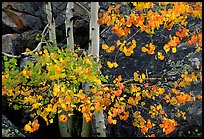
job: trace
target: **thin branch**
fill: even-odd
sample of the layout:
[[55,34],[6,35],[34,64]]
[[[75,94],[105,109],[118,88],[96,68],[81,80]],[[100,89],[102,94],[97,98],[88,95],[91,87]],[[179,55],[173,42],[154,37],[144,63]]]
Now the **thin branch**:
[[101,35],[105,32],[111,27],[109,26],[104,29],[103,28],[103,32],[102,30],[100,34]]
[[41,35],[42,35],[41,40],[37,46],[33,51],[21,53],[21,54],[17,56],[5,53],[6,52],[2,52],[2,54],[9,57],[16,58],[18,59],[22,57],[22,55],[29,55],[37,51],[40,51],[42,43],[43,43],[44,35],[45,37],[48,32],[48,30],[47,30],[49,26],[48,24],[47,24],[43,31]]
[[[143,84],[141,84],[137,83],[134,79],[130,79],[121,83],[125,85],[126,84],[132,84],[140,86],[143,86]],[[162,78],[147,78],[144,80],[162,80]],[[102,86],[109,86],[113,87],[116,85],[114,84],[102,84]]]
[[90,19],[91,14],[89,10],[85,9],[87,8],[85,7],[78,2],[73,2],[78,6],[83,10],[84,10],[89,17]]
[[21,58],[21,55],[17,56],[5,53],[6,52],[2,52],[2,54],[8,57],[19,58]]

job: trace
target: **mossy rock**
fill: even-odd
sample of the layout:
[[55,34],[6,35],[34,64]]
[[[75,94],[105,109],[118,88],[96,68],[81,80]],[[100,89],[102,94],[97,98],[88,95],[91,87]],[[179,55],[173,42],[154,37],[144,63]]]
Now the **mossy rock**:
[[8,118],[3,115],[2,116],[2,137],[25,137],[25,135],[24,135],[10,122]]

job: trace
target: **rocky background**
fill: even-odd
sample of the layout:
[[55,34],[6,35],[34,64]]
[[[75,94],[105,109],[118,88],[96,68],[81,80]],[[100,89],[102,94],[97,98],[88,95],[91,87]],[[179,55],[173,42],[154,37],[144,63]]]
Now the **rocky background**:
[[[41,33],[44,28],[47,24],[47,20],[45,10],[45,2],[2,2],[2,51],[9,54],[20,55],[20,53],[25,52],[26,47],[32,50],[38,45],[39,41],[35,39],[36,35]],[[181,68],[185,65],[189,66],[193,68],[198,65],[198,66],[202,65],[202,53],[196,53],[193,45],[187,47],[185,43],[178,48],[178,52],[173,55],[169,55],[164,62],[157,60],[153,56],[147,55],[135,49],[134,54],[127,58],[124,54],[118,54],[116,49],[112,54],[106,54],[102,49],[100,52],[100,56],[103,63],[103,73],[109,75],[110,79],[122,74],[123,79],[128,79],[132,77],[134,71],[137,70],[144,73],[147,68],[151,77],[158,77],[168,71],[174,71]],[[2,97],[2,136],[7,137],[7,136],[14,137],[30,136],[39,137],[59,137],[58,125],[57,124],[57,118],[55,123],[47,127],[42,119],[38,123],[42,123],[39,131],[32,134],[26,134],[21,131],[26,122],[27,115],[22,111],[15,111],[8,107],[6,100]],[[193,104],[188,104],[182,109],[188,109],[187,121],[186,121],[170,136],[182,136],[186,137],[197,136],[202,136],[202,100]],[[74,38],[76,46],[86,49],[88,48],[89,28],[89,21],[88,17],[82,9],[75,5],[74,22]],[[62,46],[66,45],[65,30],[64,19],[65,21],[65,10],[67,3],[63,2],[52,2],[53,10],[53,14],[56,24],[56,33],[58,45]],[[126,122],[118,122],[117,125],[111,125],[107,127],[107,135],[110,136],[124,137],[139,136],[138,129],[134,127]],[[114,35],[111,34],[111,30],[107,29],[103,34],[100,34],[102,39],[100,43],[106,43],[109,45],[113,45],[118,38]],[[150,40],[145,33],[138,33],[134,38],[137,42],[139,49]],[[153,40],[166,40],[159,35],[163,33],[165,37],[170,33],[175,33],[175,27],[169,32],[162,28],[156,31]],[[202,20],[194,19],[189,18],[188,20],[190,29],[193,30],[197,27],[202,30]],[[195,85],[193,84],[187,88],[187,92],[193,89],[196,96],[202,93],[202,83],[200,83]],[[113,59],[118,62],[119,67],[116,69],[109,69],[106,64],[107,60],[113,61]],[[101,9],[99,10],[107,9],[108,4],[104,2],[100,3]],[[79,2],[83,5],[90,10],[90,2]],[[179,73],[175,73],[166,75],[172,77],[172,79],[176,79]],[[160,41],[154,43],[161,49],[165,41],[161,43]],[[102,25],[100,29],[101,31],[104,29]],[[126,9],[123,11],[127,11],[131,9]],[[172,110],[168,110],[170,114]],[[132,32],[131,36],[135,32]],[[20,132],[16,132],[17,129]],[[173,81],[169,83],[173,83]]]

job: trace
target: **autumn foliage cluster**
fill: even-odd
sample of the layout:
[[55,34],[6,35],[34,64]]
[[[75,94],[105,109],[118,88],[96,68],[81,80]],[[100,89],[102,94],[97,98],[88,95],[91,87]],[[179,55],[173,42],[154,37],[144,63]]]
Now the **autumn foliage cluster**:
[[[67,49],[61,49],[47,45],[43,50],[34,54],[38,62],[32,63],[30,60],[25,67],[18,67],[16,58],[8,59],[5,55],[4,60],[5,69],[2,73],[2,95],[7,96],[10,104],[16,109],[24,108],[34,120],[25,125],[24,130],[28,132],[33,132],[39,129],[37,117],[40,116],[48,123],[53,123],[54,114],[60,114],[62,110],[69,111],[69,115],[60,115],[60,122],[66,122],[70,115],[74,115],[73,110],[80,111],[87,122],[92,121],[94,110],[99,111],[104,110],[107,114],[107,123],[116,125],[118,120],[129,121],[133,118],[131,125],[140,129],[141,132],[144,136],[151,137],[157,136],[153,131],[159,128],[166,135],[171,134],[179,124],[174,118],[181,118],[186,120],[186,112],[179,109],[187,103],[193,103],[197,100],[202,100],[202,95],[196,96],[191,92],[184,92],[182,89],[192,84],[196,84],[202,81],[202,66],[198,66],[196,71],[190,70],[186,71],[181,74],[179,79],[175,81],[171,87],[155,82],[150,81],[157,80],[161,82],[166,82],[165,77],[157,78],[152,78],[146,73],[135,72],[130,80],[124,80],[120,74],[114,79],[112,83],[108,82],[108,76],[103,75],[100,70],[95,70],[101,68],[101,63],[93,61],[91,57],[86,55],[83,57],[78,56],[75,52],[72,52]],[[109,7],[107,11],[100,13],[98,23],[111,28],[113,34],[117,36],[119,40],[115,40],[115,45],[110,46],[104,43],[100,47],[107,53],[111,53],[117,49],[127,57],[132,55],[135,50],[150,55],[154,55],[156,60],[164,61],[167,55],[176,53],[179,46],[182,43],[195,46],[195,52],[198,53],[202,52],[202,33],[197,29],[191,33],[187,27],[188,23],[186,18],[190,17],[202,19],[202,3],[198,2],[125,2],[120,5],[116,4]],[[130,36],[133,26],[143,32],[154,36],[155,30],[162,28],[170,30],[175,26],[178,29],[175,34],[167,35],[168,43],[163,45],[163,50],[157,50],[157,46],[152,42],[146,44],[146,45],[138,47],[137,40]],[[123,15],[120,10],[121,6],[131,6],[132,10],[128,15]],[[172,106],[176,109],[175,116],[170,116],[165,106]],[[114,69],[120,66],[116,61],[107,61],[107,66]],[[92,84],[90,91],[85,90],[80,87],[81,83],[86,83],[88,82]]]

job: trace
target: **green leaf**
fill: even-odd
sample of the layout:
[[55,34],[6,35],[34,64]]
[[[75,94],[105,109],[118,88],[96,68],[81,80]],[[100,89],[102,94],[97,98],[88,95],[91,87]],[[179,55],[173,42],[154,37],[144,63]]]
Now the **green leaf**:
[[3,57],[4,61],[8,61],[8,57],[6,56]]
[[5,69],[11,68],[10,67],[10,63],[8,62],[4,62]]
[[10,61],[11,63],[17,65],[17,60],[15,58],[11,58]]
[[16,105],[13,105],[14,110],[19,110],[19,106],[15,104]]
[[49,115],[49,118],[55,118],[55,113],[51,112]]
[[35,36],[35,40],[40,40],[40,34],[36,34]]
[[45,99],[44,103],[47,104],[50,100],[48,97],[46,98]]
[[25,84],[26,84],[27,80],[26,77],[22,76],[21,79],[22,83]]

